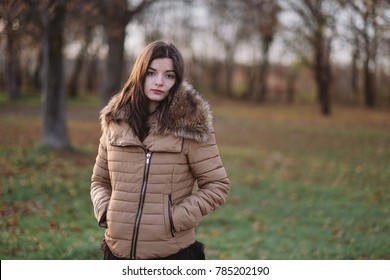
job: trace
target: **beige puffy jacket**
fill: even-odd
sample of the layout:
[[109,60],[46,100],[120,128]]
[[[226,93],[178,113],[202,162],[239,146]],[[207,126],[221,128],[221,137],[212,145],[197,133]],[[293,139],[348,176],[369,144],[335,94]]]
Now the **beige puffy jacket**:
[[[125,120],[128,116],[128,109],[113,110],[118,98],[114,97],[101,113],[102,127],[103,132],[100,142],[98,154],[92,175],[91,194],[95,214],[100,226],[106,227],[105,239],[110,249],[117,257],[133,259],[147,259],[160,258],[173,254],[195,242],[195,228],[203,217],[224,203],[229,193],[230,183],[221,161],[212,126],[212,117],[209,105],[189,84],[184,84],[177,94],[169,110],[169,123],[164,127],[159,123],[156,114],[151,116],[150,121],[151,130],[149,136],[141,143]],[[194,182],[197,182],[198,188],[194,191]]]

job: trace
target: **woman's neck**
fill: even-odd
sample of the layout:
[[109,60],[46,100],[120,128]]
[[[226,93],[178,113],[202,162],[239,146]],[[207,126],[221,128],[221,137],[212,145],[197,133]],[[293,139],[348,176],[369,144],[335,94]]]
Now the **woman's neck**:
[[154,113],[156,110],[159,104],[158,102],[149,101],[148,107],[149,113],[150,114]]

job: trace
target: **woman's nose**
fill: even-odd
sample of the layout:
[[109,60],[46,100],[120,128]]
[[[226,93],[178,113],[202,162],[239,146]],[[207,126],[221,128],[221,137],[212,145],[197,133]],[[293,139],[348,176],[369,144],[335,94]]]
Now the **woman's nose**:
[[163,79],[162,75],[158,75],[156,76],[155,85],[162,86],[163,84]]

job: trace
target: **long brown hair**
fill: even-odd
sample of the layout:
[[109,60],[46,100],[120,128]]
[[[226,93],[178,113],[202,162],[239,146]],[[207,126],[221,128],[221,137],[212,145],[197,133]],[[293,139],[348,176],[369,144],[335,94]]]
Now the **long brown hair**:
[[178,50],[172,43],[159,40],[151,43],[145,47],[143,51],[139,55],[136,60],[132,71],[127,81],[119,94],[120,94],[119,101],[116,105],[114,110],[116,111],[125,106],[130,106],[130,116],[128,122],[135,134],[142,140],[146,137],[146,131],[148,116],[148,99],[144,92],[144,83],[148,68],[154,59],[161,58],[172,58],[174,69],[176,76],[176,80],[168,95],[160,104],[157,108],[160,114],[159,120],[163,121],[167,119],[168,108],[172,101],[184,78],[184,62],[181,54]]

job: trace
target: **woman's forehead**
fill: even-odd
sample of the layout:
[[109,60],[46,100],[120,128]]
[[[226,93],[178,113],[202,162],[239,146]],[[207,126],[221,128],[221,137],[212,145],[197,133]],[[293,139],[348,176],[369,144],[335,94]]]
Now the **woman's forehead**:
[[151,68],[155,70],[173,71],[174,69],[173,60],[170,58],[156,58],[150,63],[149,68]]

